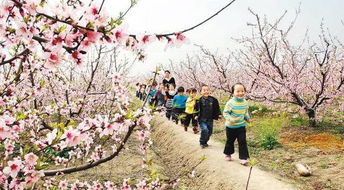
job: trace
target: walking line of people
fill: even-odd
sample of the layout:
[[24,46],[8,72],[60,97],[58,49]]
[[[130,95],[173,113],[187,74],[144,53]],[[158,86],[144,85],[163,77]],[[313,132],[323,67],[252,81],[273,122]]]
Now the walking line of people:
[[229,161],[233,160],[232,154],[234,153],[234,143],[237,139],[239,147],[239,154],[240,164],[247,165],[249,157],[246,138],[246,124],[252,121],[248,112],[248,104],[245,98],[246,93],[246,89],[244,85],[240,83],[237,83],[232,86],[232,96],[226,104],[222,115],[220,108],[219,102],[215,97],[211,96],[211,92],[208,85],[202,85],[200,91],[200,95],[197,94],[197,88],[186,89],[181,86],[176,89],[176,84],[175,79],[171,76],[168,70],[165,73],[165,77],[159,85],[154,81],[152,85],[136,84],[136,96],[142,100],[147,99],[150,105],[164,107],[166,117],[170,120],[173,120],[176,124],[180,123],[186,132],[191,123],[194,134],[200,133],[199,145],[203,148],[209,147],[208,142],[213,132],[213,121],[224,118],[227,138],[224,150],[225,160]]

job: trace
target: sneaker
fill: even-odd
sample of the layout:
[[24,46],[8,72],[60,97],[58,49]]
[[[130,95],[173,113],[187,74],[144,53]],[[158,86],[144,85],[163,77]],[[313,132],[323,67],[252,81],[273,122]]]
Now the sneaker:
[[248,165],[248,160],[241,159],[240,162],[240,164],[245,165],[245,166]]
[[228,161],[232,161],[232,159],[231,155],[225,155],[225,160]]
[[184,131],[187,131],[187,127],[185,125],[184,127]]
[[195,127],[193,127],[193,131],[195,135],[196,134],[199,132],[197,128]]
[[201,146],[200,144],[201,148],[205,148],[209,146],[206,144],[201,144]]

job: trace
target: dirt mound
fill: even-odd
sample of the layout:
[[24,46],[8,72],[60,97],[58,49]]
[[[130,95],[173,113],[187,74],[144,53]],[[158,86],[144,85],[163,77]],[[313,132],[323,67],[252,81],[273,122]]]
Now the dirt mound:
[[295,133],[292,133],[284,135],[278,141],[287,146],[298,149],[299,148],[310,147],[314,147],[320,149],[324,151],[343,151],[344,149],[344,141],[338,136],[326,133],[314,134],[305,134]]
[[[175,178],[181,178],[181,182],[182,188],[189,189],[198,189],[196,190],[207,189],[228,190],[233,189],[238,190],[245,189],[250,167],[241,166],[238,162],[238,155],[234,155],[235,160],[232,162],[224,161],[223,151],[224,145],[218,142],[211,141],[209,142],[210,146],[205,149],[201,149],[199,145],[199,134],[196,135],[191,132],[184,132],[182,127],[178,126],[164,118],[159,117],[155,117],[152,122],[153,122],[152,138],[154,139],[154,144],[153,148],[157,153],[161,159],[157,159],[163,161],[158,165],[165,165],[165,168],[168,168],[168,175]],[[270,190],[296,189],[293,185],[284,182],[274,176],[255,167],[254,166],[252,173],[248,189]],[[203,156],[207,159],[195,168],[195,177],[184,176],[188,171],[192,171],[194,166],[198,165]]]

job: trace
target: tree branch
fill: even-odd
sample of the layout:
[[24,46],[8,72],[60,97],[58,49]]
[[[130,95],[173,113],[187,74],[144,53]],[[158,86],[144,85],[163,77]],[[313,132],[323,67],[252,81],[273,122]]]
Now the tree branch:
[[43,171],[44,175],[47,176],[54,176],[61,173],[65,174],[69,174],[72,173],[89,169],[97,166],[108,161],[109,161],[118,156],[118,155],[124,147],[124,146],[128,140],[137,124],[135,122],[135,125],[131,126],[128,131],[123,141],[117,149],[113,154],[107,157],[94,162],[88,163],[80,166],[67,168],[52,170]]

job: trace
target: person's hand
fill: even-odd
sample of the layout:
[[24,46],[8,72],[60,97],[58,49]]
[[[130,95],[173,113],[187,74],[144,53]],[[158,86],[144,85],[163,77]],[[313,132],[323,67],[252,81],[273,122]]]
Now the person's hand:
[[220,115],[219,114],[218,119],[222,119],[223,117],[224,116]]
[[234,125],[235,123],[234,119],[233,121],[232,119],[230,122],[231,125]]
[[198,120],[198,116],[195,116],[195,120]]
[[247,119],[247,122],[250,123],[254,120],[251,119]]

